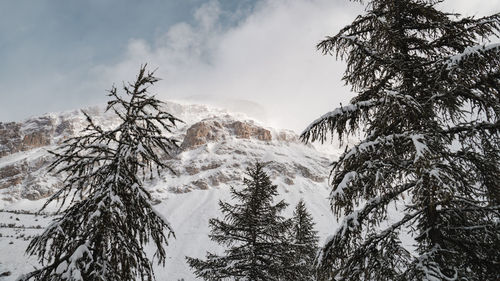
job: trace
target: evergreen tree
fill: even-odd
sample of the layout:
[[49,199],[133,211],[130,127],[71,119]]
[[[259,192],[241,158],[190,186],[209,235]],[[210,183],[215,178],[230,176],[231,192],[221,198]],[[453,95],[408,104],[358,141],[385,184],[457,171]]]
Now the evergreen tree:
[[[324,141],[336,134],[341,143],[349,135],[360,132],[364,139],[348,148],[333,165],[330,180],[333,187],[331,205],[336,216],[345,216],[338,230],[325,244],[318,259],[318,278],[325,280],[500,280],[500,207],[499,203],[500,147],[499,129],[500,99],[500,44],[490,44],[489,39],[500,33],[500,14],[480,18],[464,17],[439,11],[436,6],[441,0],[368,0],[365,14],[359,16],[336,35],[325,39],[317,45],[326,54],[335,54],[348,63],[343,79],[357,94],[348,106],[341,107],[324,115],[312,123],[300,136],[305,141]],[[400,241],[401,234],[412,236],[417,250],[409,251]],[[392,216],[388,212],[397,202],[401,216]]]
[[[142,183],[145,177],[168,167],[160,160],[161,154],[171,154],[177,147],[176,141],[164,136],[164,132],[170,132],[178,119],[162,110],[162,102],[147,93],[148,87],[159,80],[151,73],[147,73],[143,65],[135,82],[124,85],[125,96],[120,96],[114,86],[109,92],[110,99],[106,110],[113,110],[120,119],[120,123],[115,129],[105,130],[93,122],[90,116],[86,115],[88,123],[81,136],[70,138],[53,154],[56,158],[49,168],[53,171],[67,175],[62,188],[48,200],[44,207],[55,200],[62,200],[59,210],[60,214],[43,233],[32,240],[28,247],[27,252],[32,255],[36,255],[43,267],[21,277],[20,280],[127,280],[155,280],[152,265],[144,250],[145,245],[150,243],[156,247],[155,256],[160,264],[165,262],[165,248],[168,236],[174,233],[167,221],[153,209],[150,202],[151,196]],[[61,211],[67,202],[69,206]]]
[[206,260],[187,257],[188,264],[193,268],[196,275],[206,280],[232,280],[265,281],[281,280],[280,276],[286,275],[284,266],[286,257],[286,232],[291,222],[280,215],[287,205],[283,200],[273,205],[273,200],[277,193],[277,186],[273,185],[269,177],[263,170],[264,166],[258,162],[253,166],[247,169],[248,178],[244,179],[245,188],[241,190],[231,189],[232,196],[238,203],[232,204],[220,201],[219,205],[224,216],[224,220],[212,219],[208,222],[211,228],[210,239],[222,245],[228,247],[222,255],[207,253]]
[[314,229],[315,224],[312,217],[308,212],[304,202],[301,198],[296,207],[292,219],[291,244],[288,248],[290,252],[289,253],[292,263],[291,265],[292,269],[291,271],[293,275],[283,280],[306,281],[315,280],[314,275],[314,262],[318,248],[318,238],[317,233]]

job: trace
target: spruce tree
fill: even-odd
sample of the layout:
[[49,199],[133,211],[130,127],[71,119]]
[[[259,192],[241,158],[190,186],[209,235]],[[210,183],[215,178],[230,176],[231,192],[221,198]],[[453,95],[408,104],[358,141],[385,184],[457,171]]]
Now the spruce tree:
[[314,275],[314,262],[318,248],[318,243],[319,239],[314,228],[315,224],[311,215],[307,210],[306,206],[302,198],[298,203],[294,211],[292,219],[291,236],[291,242],[288,248],[290,250],[289,254],[292,262],[291,265],[293,275],[284,280],[307,281],[315,280]]
[[222,220],[213,218],[209,222],[211,229],[210,239],[226,247],[223,255],[207,253],[206,260],[187,257],[188,264],[194,269],[194,273],[205,280],[238,280],[265,281],[283,280],[279,277],[285,275],[286,268],[284,268],[287,242],[286,232],[291,222],[279,214],[288,206],[283,200],[273,204],[274,198],[277,194],[277,186],[273,185],[269,177],[264,171],[264,166],[257,162],[254,166],[248,167],[247,172],[248,178],[244,179],[245,188],[238,190],[231,188],[232,199],[236,200],[235,204],[220,201],[219,206],[224,216]]
[[[345,217],[337,231],[325,244],[318,259],[318,278],[325,280],[500,280],[500,207],[499,203],[500,147],[499,129],[500,99],[500,44],[491,44],[490,39],[500,33],[500,14],[479,18],[465,17],[440,11],[435,7],[441,0],[368,0],[365,12],[334,36],[328,37],[317,45],[324,54],[334,54],[348,63],[343,79],[357,94],[349,104],[324,115],[312,123],[301,135],[302,141],[323,141],[337,136],[341,144],[348,135],[359,134],[363,138],[357,143],[351,144],[333,165],[330,180],[332,187],[331,202],[333,213]],[[401,234],[412,237],[415,250],[401,244]],[[400,215],[394,215],[395,204]]]
[[162,110],[162,102],[147,93],[148,87],[159,80],[142,66],[135,82],[123,85],[124,95],[119,95],[115,86],[109,92],[110,98],[106,110],[113,110],[121,122],[114,129],[106,130],[93,122],[91,117],[85,113],[88,123],[81,135],[66,140],[59,149],[54,152],[55,160],[50,167],[52,171],[66,175],[63,187],[47,201],[44,208],[52,201],[60,202],[59,215],[42,234],[34,238],[28,246],[27,253],[37,256],[43,267],[21,277],[20,280],[121,280],[154,280],[152,262],[148,258],[144,248],[147,243],[156,247],[155,256],[160,264],[165,262],[165,248],[168,236],[173,234],[172,229],[164,217],[155,211],[151,204],[151,195],[144,186],[143,179],[168,167],[161,161],[162,155],[170,154],[178,148],[176,141],[163,134],[171,131],[178,119]]

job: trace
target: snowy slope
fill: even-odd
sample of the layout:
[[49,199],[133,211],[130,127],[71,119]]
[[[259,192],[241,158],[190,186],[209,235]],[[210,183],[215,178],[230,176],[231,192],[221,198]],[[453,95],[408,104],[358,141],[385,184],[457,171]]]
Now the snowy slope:
[[[184,121],[173,134],[182,143],[180,152],[173,157],[166,157],[165,161],[175,170],[176,174],[165,172],[162,177],[148,183],[156,203],[155,208],[168,218],[175,230],[176,238],[171,238],[167,253],[168,257],[165,267],[156,267],[157,280],[196,280],[185,262],[184,256],[203,257],[207,251],[221,251],[219,247],[208,239],[208,219],[219,215],[218,200],[230,200],[229,186],[241,187],[245,168],[256,159],[267,163],[267,170],[275,184],[279,186],[280,198],[291,204],[286,212],[289,217],[296,203],[302,197],[316,221],[321,240],[334,231],[337,223],[329,210],[327,177],[329,161],[336,156],[317,151],[314,147],[301,144],[293,132],[265,127],[249,117],[201,105],[184,105],[168,102],[167,110]],[[55,148],[60,140],[77,133],[84,125],[83,115],[77,111],[58,114],[50,114],[42,117],[50,119],[51,128],[45,128],[43,132],[48,140],[35,147],[18,146],[11,154],[8,149],[0,159],[0,173],[14,169],[17,173],[3,173],[9,177],[0,178],[0,182],[6,184],[0,189],[0,281],[15,280],[18,275],[39,266],[34,258],[25,256],[24,251],[31,237],[42,230],[50,221],[51,215],[36,216],[30,213],[20,214],[13,211],[36,211],[44,202],[46,197],[57,188],[60,179],[46,172],[46,165],[52,160],[45,150]],[[91,108],[91,114],[104,126],[113,126],[117,120],[101,112],[101,108]],[[59,125],[69,119],[71,130],[55,130]],[[19,124],[20,129],[31,125],[30,130],[38,132],[34,121]],[[17,140],[26,139],[21,130]],[[48,212],[54,210],[55,206],[50,206]],[[11,272],[8,276],[1,276],[5,272]]]
[[[217,189],[201,190],[196,190],[186,193],[172,194],[155,207],[170,221],[175,230],[176,237],[169,240],[170,244],[167,249],[167,261],[165,267],[157,267],[156,272],[157,280],[196,280],[185,262],[184,256],[203,257],[206,251],[221,252],[219,246],[208,239],[208,219],[219,215],[217,203],[219,199],[229,200],[228,185]],[[41,216],[14,214],[5,211],[0,213],[0,221],[7,223],[13,223],[17,226],[23,225],[34,228],[21,229],[15,228],[1,228],[2,237],[0,237],[0,272],[11,271],[11,276],[0,277],[0,281],[15,280],[20,273],[27,272],[39,265],[33,257],[27,257],[24,253],[29,241],[24,238],[39,233],[43,229],[36,229],[39,225],[44,226],[48,224],[50,216]],[[326,198],[329,192],[324,188],[299,188],[295,190],[279,188],[281,198],[294,205],[300,198],[304,199],[317,224],[317,229],[323,243],[326,236],[331,234],[337,225],[331,213]],[[35,208],[36,203],[19,201],[13,204],[12,208],[21,209]],[[286,215],[290,217],[293,206],[289,206]]]

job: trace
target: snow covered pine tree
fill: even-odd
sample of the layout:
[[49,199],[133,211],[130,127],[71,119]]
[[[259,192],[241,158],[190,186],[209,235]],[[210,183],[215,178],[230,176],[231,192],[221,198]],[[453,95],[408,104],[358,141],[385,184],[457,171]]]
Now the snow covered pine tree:
[[206,280],[226,280],[271,281],[284,280],[279,278],[287,273],[284,267],[286,256],[286,232],[290,225],[290,221],[279,215],[288,206],[283,200],[273,205],[273,197],[277,195],[277,186],[273,185],[269,177],[263,170],[264,166],[258,162],[253,166],[248,168],[246,174],[250,177],[244,179],[245,188],[241,190],[231,189],[232,197],[241,203],[232,205],[226,202],[219,201],[220,208],[224,216],[224,220],[212,219],[209,222],[211,229],[210,238],[217,243],[229,247],[223,256],[207,253],[207,259],[203,260],[187,257],[188,264],[193,268],[196,275]]
[[338,137],[341,144],[348,135],[363,131],[364,139],[348,148],[333,165],[330,181],[333,188],[331,199],[332,209],[337,216],[345,215],[342,223],[334,235],[326,243],[318,259],[318,278],[325,280],[500,280],[500,217],[499,212],[500,140],[499,135],[500,93],[500,45],[490,43],[493,36],[498,36],[500,29],[500,14],[480,18],[462,17],[440,11],[436,7],[440,0],[368,0],[365,14],[359,16],[335,36],[327,38],[318,44],[318,49],[346,60],[347,66],[343,79],[358,95],[351,100],[351,104],[327,113],[312,123],[301,135],[303,141],[326,141],[330,137]]
[[167,167],[160,159],[161,154],[168,154],[177,148],[176,141],[164,136],[164,131],[169,132],[178,120],[170,114],[162,111],[162,102],[147,93],[148,87],[159,80],[143,66],[140,71],[135,83],[124,85],[125,97],[120,96],[114,86],[109,93],[111,99],[108,103],[107,110],[112,109],[120,119],[121,123],[113,130],[105,130],[95,124],[86,113],[88,124],[82,135],[66,140],[58,151],[52,153],[56,159],[49,167],[57,173],[67,174],[63,187],[46,202],[45,207],[52,201],[62,199],[59,212],[67,202],[69,204],[44,232],[32,240],[28,247],[27,252],[32,255],[37,255],[43,267],[21,277],[20,280],[103,280],[112,281],[155,280],[152,265],[144,250],[144,246],[151,242],[156,248],[156,255],[159,264],[165,261],[166,231],[169,235],[173,233],[167,221],[153,209],[150,203],[150,195],[143,185],[144,178]]
[[293,275],[283,280],[306,281],[311,281],[315,280],[314,275],[314,262],[318,248],[318,243],[319,239],[317,233],[314,229],[315,224],[312,217],[308,212],[304,202],[301,198],[296,207],[292,219],[292,223],[290,243],[292,245],[287,248],[293,251],[290,254],[290,258],[292,262],[291,267],[293,268],[292,273]]

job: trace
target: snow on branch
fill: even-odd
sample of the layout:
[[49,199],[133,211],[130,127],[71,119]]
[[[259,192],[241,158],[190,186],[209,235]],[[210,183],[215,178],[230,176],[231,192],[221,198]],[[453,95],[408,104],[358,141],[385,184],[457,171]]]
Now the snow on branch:
[[344,175],[343,179],[340,184],[336,186],[334,191],[332,192],[331,197],[332,198],[336,198],[344,195],[344,189],[348,188],[349,183],[357,179],[358,173],[354,171],[351,171]]
[[500,43],[496,43],[492,44],[484,44],[467,47],[462,53],[458,54],[452,56],[447,59],[447,64],[448,68],[451,68],[457,65],[463,60],[468,57],[472,55],[479,54],[490,51],[500,51]]
[[496,132],[500,131],[500,120],[499,120],[494,123],[486,122],[474,122],[466,124],[459,124],[442,131],[442,133],[447,134],[458,134],[464,132],[471,133],[469,132],[477,131],[477,132],[486,130],[492,132]]
[[353,157],[359,157],[361,153],[373,153],[382,146],[393,145],[396,140],[411,140],[413,143],[416,151],[417,159],[423,155],[427,149],[426,145],[420,140],[424,137],[422,134],[413,134],[404,133],[400,134],[395,134],[384,136],[380,136],[373,140],[366,140],[360,143],[345,151],[339,158],[338,162],[344,162],[349,160]]
[[367,201],[364,206],[360,209],[347,214],[333,236],[330,236],[326,241],[323,248],[319,254],[317,261],[317,265],[321,267],[324,262],[323,259],[327,258],[331,258],[333,247],[343,247],[348,245],[352,235],[358,235],[361,231],[360,227],[365,224],[363,223],[374,210],[395,199],[401,194],[414,187],[417,182],[412,182],[394,188],[394,190],[383,195],[375,197]]
[[323,143],[326,139],[326,131],[333,131],[334,128],[339,120],[340,119],[348,120],[358,113],[360,110],[369,108],[379,103],[380,99],[370,99],[372,100],[362,101],[352,104],[346,106],[342,106],[334,110],[327,113],[315,120],[302,132],[300,137],[302,141],[307,142],[310,140],[314,141],[319,139]]
[[410,136],[414,145],[416,153],[415,157],[414,162],[416,162],[426,154],[429,150],[428,146],[421,140],[424,139],[424,136],[420,134],[415,134]]
[[376,106],[382,105],[389,102],[392,103],[408,105],[417,110],[421,109],[420,104],[411,96],[392,89],[381,89],[378,93],[381,97],[358,102],[337,108],[323,115],[315,120],[303,130],[300,137],[303,142],[312,142],[319,140],[322,144],[327,138],[327,132],[329,132],[333,135],[336,130],[339,135],[344,131],[346,124],[350,121],[356,120],[359,117],[362,110],[367,110]]

